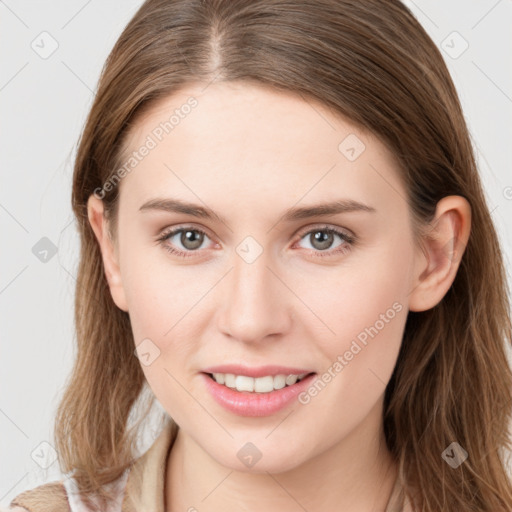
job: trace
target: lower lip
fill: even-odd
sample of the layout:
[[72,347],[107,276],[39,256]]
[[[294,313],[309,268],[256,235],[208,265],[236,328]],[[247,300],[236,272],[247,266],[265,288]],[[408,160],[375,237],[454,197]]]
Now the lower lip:
[[281,389],[266,393],[259,393],[243,391],[241,392],[217,383],[217,382],[206,373],[202,373],[207,389],[215,400],[222,406],[229,411],[242,416],[249,416],[253,417],[266,416],[273,414],[283,409],[287,406],[303,391],[310,385],[316,374],[311,374],[291,386],[287,386]]

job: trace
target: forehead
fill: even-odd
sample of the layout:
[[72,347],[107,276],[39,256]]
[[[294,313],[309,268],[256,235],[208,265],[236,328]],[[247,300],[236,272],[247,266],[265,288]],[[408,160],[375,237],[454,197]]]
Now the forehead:
[[[125,159],[135,152],[145,154],[121,182],[122,196],[127,194],[140,202],[154,196],[157,191],[161,197],[167,192],[191,198],[200,194],[221,199],[229,198],[233,201],[249,201],[250,196],[274,200],[277,192],[289,202],[306,194],[322,196],[332,194],[333,199],[344,193],[359,195],[358,200],[373,194],[384,198],[387,191],[396,195],[401,186],[393,157],[383,144],[368,132],[363,131],[322,103],[294,93],[283,92],[252,84],[224,83],[190,86],[161,100],[137,119],[127,139]],[[142,152],[144,146],[151,148]]]

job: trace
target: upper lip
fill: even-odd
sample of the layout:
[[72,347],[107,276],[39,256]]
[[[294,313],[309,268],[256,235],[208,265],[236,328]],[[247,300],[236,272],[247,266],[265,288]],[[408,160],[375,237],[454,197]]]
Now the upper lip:
[[287,375],[294,374],[292,375],[297,375],[313,373],[312,370],[303,368],[293,367],[288,367],[276,365],[268,365],[256,367],[251,367],[238,364],[229,364],[227,365],[223,365],[213,366],[203,369],[203,373],[217,373],[241,375],[255,378],[267,376],[274,376],[282,374]]

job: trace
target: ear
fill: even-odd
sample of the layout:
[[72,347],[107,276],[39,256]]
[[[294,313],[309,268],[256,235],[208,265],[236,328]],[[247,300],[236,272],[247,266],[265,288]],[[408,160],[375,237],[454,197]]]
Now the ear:
[[447,196],[440,200],[436,207],[435,216],[428,231],[422,237],[422,251],[418,251],[415,263],[415,278],[409,298],[409,311],[424,311],[432,308],[440,302],[449,289],[454,280],[469,237],[471,225],[471,209],[467,200],[460,196]]
[[91,193],[87,204],[88,214],[88,218],[99,244],[102,256],[105,273],[112,297],[116,305],[123,311],[128,312],[126,297],[122,283],[116,244],[112,240],[108,231],[108,227],[107,222],[104,216],[104,210],[103,201]]

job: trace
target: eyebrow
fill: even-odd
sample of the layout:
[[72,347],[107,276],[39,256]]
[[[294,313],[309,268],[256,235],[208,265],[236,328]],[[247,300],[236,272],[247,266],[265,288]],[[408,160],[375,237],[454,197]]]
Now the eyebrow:
[[[373,213],[377,210],[372,207],[354,200],[341,199],[332,202],[322,203],[304,207],[293,207],[286,210],[282,217],[282,221],[289,222],[325,215],[333,215],[342,213],[357,212],[368,212]],[[177,199],[163,198],[155,198],[144,203],[138,210],[145,211],[158,210],[173,213],[182,213],[201,218],[216,220],[223,223],[226,223],[225,219],[209,208],[196,204]]]

